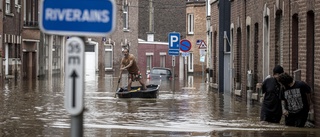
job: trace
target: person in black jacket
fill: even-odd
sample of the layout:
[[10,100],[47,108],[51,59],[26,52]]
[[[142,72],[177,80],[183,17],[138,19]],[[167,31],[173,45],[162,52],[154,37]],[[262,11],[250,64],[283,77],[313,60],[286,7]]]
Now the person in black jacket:
[[283,68],[279,65],[278,65],[274,67],[273,72],[273,76],[267,78],[263,81],[261,89],[262,89],[262,93],[264,94],[261,109],[260,116],[260,120],[262,124],[265,123],[280,123],[280,122],[282,115],[281,99],[280,95],[284,88],[283,87],[278,81],[278,76],[284,72]]

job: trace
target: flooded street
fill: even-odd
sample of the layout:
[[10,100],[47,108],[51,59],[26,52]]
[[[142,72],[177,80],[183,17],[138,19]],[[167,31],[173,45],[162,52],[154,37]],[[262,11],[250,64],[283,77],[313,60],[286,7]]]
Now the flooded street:
[[[311,128],[300,128],[286,127],[281,124],[277,124],[261,125],[259,119],[260,104],[256,102],[252,102],[248,103],[244,100],[232,96],[228,94],[222,94],[209,87],[200,76],[191,77],[187,82],[176,79],[173,91],[171,82],[161,81],[149,81],[146,83],[160,84],[159,96],[155,99],[122,99],[114,97],[117,86],[117,77],[108,74],[104,77],[86,77],[84,100],[85,107],[83,123],[83,135],[89,137],[98,137],[102,136],[115,137],[169,136],[176,137],[184,136],[223,137],[276,137],[280,136],[297,137],[313,137],[320,136],[319,129]],[[0,97],[1,104],[0,121],[1,137],[13,136],[26,137],[43,136],[66,137],[70,136],[70,116],[64,108],[64,83],[63,78],[55,77],[51,80],[41,80],[17,82],[13,80],[3,82]],[[126,78],[123,76],[120,86],[126,85]]]

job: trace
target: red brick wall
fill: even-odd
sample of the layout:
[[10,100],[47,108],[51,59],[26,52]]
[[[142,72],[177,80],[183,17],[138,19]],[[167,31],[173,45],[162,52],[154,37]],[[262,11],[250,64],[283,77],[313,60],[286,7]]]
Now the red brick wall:
[[[168,45],[167,43],[151,42],[148,42],[144,43],[139,43],[138,49],[139,47],[138,54],[138,63],[140,70],[144,77],[146,77],[146,53],[153,53],[152,67],[160,67],[160,52],[164,52],[167,53],[166,56],[166,67],[172,69],[172,55],[171,57],[168,53]],[[179,76],[179,57],[176,56],[175,63],[175,75]]]
[[[264,45],[263,41],[264,37],[263,22],[265,14],[265,9],[269,8],[269,24],[270,30],[269,35],[269,44],[270,48],[269,55],[269,74],[272,74],[272,70],[275,65],[279,64],[283,66],[286,72],[293,74],[292,57],[292,16],[296,14],[298,18],[299,27],[298,32],[298,67],[301,71],[301,81],[307,81],[307,71],[310,67],[314,67],[313,81],[314,85],[309,85],[314,87],[314,103],[316,126],[320,127],[320,45],[320,20],[317,14],[320,10],[320,0],[312,0],[308,1],[300,0],[296,1],[272,0],[261,0],[263,1],[249,0],[244,1],[238,0],[233,0],[231,3],[231,26],[233,26],[233,34],[231,34],[232,46],[234,49],[233,56],[234,54],[234,67],[236,73],[238,71],[241,75],[239,78],[241,82],[242,97],[246,99],[246,83],[247,79],[246,76],[247,70],[254,70],[253,73],[257,76],[254,85],[259,82],[262,82],[264,78],[263,73],[263,51]],[[314,12],[314,58],[314,66],[311,66],[307,67],[307,55],[313,54],[307,51],[307,12]],[[218,32],[219,16],[217,1],[211,3],[211,26],[213,32]],[[247,26],[250,26],[250,36],[249,41],[247,41]],[[276,24],[277,19],[276,14],[281,15],[281,23]],[[213,52],[214,56],[218,56],[218,44]],[[237,35],[237,29],[241,29],[241,35]],[[241,48],[239,51],[235,50],[239,44]],[[237,43],[237,37],[241,37],[239,41],[242,43]],[[214,73],[219,73],[216,69]],[[258,29],[254,28],[258,25]],[[253,60],[251,56],[255,57]]]

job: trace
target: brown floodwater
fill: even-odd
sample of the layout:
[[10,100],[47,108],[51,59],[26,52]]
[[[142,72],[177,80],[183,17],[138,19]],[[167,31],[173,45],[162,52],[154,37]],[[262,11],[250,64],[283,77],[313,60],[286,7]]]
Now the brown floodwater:
[[[320,136],[319,128],[301,128],[287,127],[282,124],[270,124],[264,125],[260,124],[259,119],[260,104],[257,102],[250,102],[226,93],[220,93],[209,87],[208,83],[203,83],[203,78],[200,76],[189,77],[188,80],[182,80],[176,79],[175,84],[169,81],[147,81],[147,83],[160,84],[159,96],[155,99],[126,99],[114,98],[117,85],[117,78],[111,74],[104,77],[86,76],[85,86],[84,101],[85,110],[83,114],[83,136],[90,137],[142,137],[146,136],[159,137],[165,136],[174,137],[186,136],[205,137],[281,137],[285,136],[290,137],[313,137]],[[43,136],[54,137],[69,137],[71,134],[71,118],[64,106],[64,82],[63,78],[57,76],[50,79],[16,81],[12,79],[4,81],[0,84],[2,90],[0,94],[0,137],[39,137]],[[123,77],[120,86],[125,86],[127,81]]]

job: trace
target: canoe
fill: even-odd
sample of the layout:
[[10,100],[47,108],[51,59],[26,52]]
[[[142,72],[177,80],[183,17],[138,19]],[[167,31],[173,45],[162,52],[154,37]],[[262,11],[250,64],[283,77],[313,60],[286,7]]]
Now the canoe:
[[127,90],[127,87],[123,87],[118,89],[116,93],[119,98],[157,98],[159,89],[159,85],[152,84],[145,86],[148,88],[145,90],[141,90],[141,86],[132,86],[130,91]]

